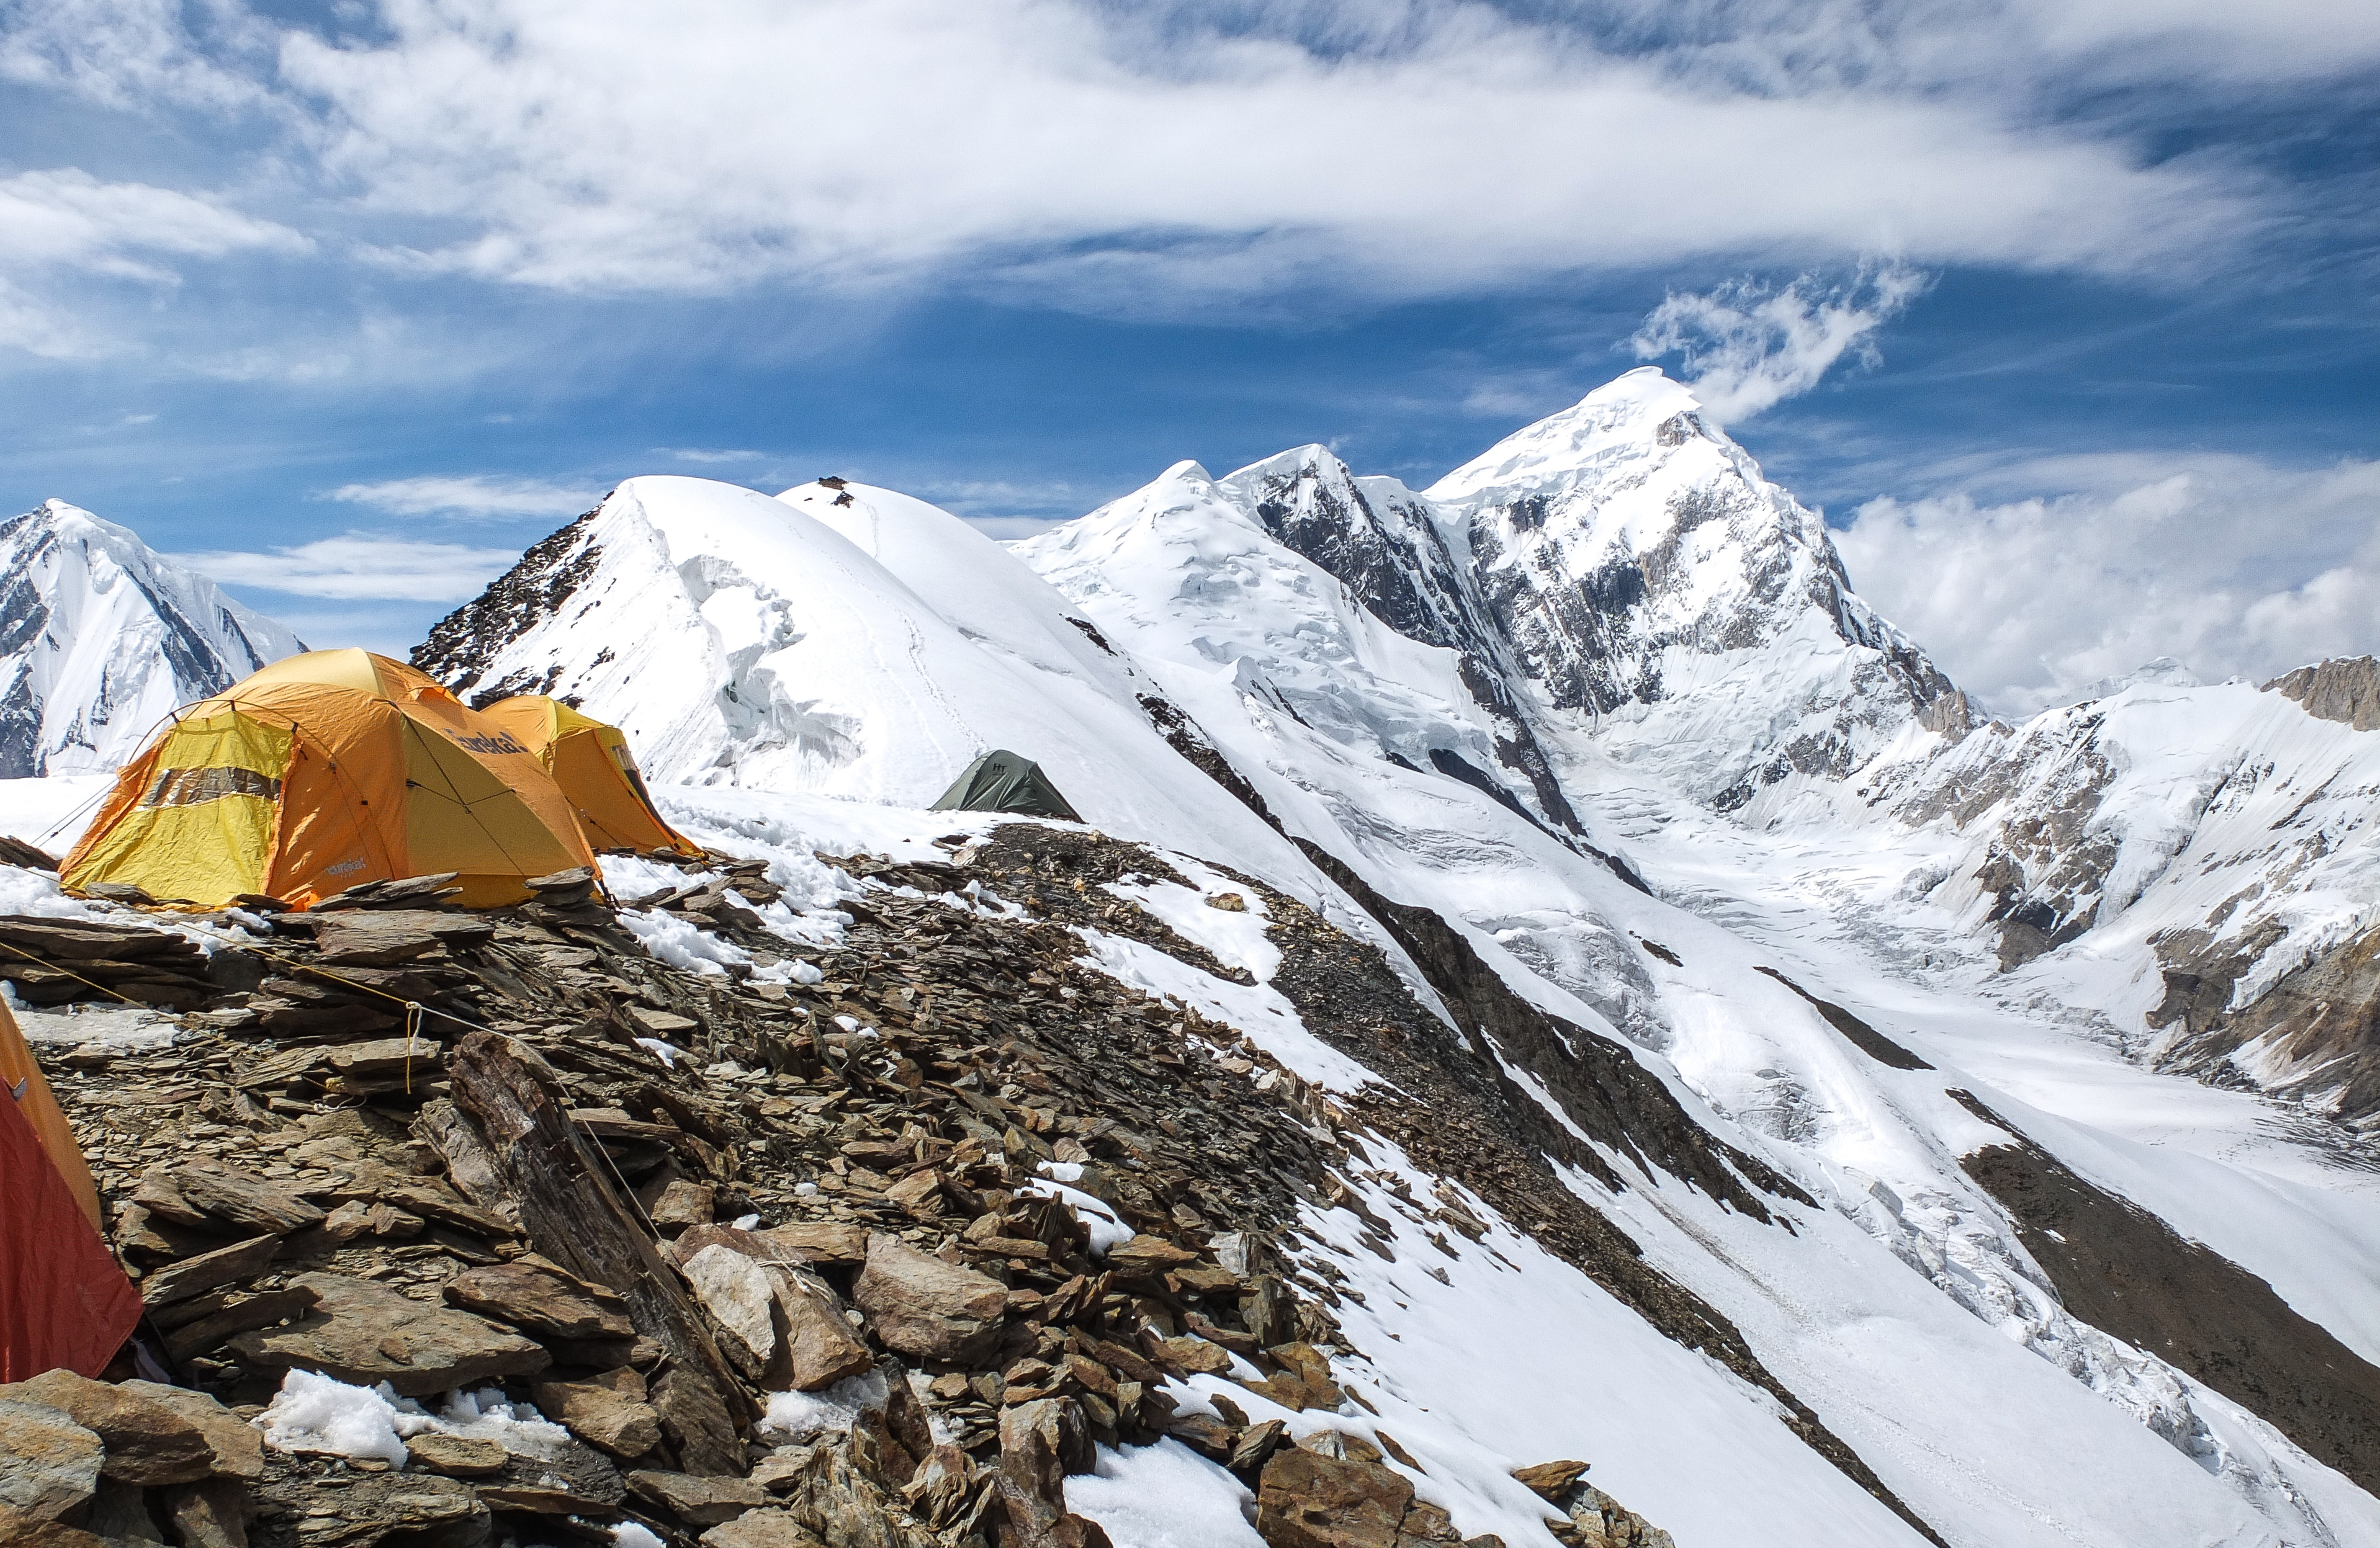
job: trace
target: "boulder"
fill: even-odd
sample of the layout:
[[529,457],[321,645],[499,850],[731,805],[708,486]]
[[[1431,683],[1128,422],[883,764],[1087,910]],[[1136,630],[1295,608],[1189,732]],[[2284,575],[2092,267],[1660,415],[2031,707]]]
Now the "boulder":
[[211,1396],[191,1389],[141,1380],[130,1380],[120,1384],[118,1390],[167,1408],[196,1426],[211,1449],[213,1475],[249,1481],[261,1476],[264,1468],[261,1433]]
[[532,1401],[543,1414],[566,1427],[581,1440],[620,1459],[630,1460],[645,1455],[662,1441],[658,1412],[644,1401],[647,1385],[634,1370],[625,1368],[591,1382],[540,1384],[532,1388]]
[[[56,1408],[38,1402],[0,1398],[0,1506],[37,1522],[47,1522],[86,1506],[97,1490],[103,1459],[102,1438]],[[0,1534],[0,1541],[17,1541]]]
[[56,1369],[22,1382],[0,1387],[0,1399],[48,1406],[98,1436],[104,1448],[103,1477],[142,1487],[195,1481],[213,1472],[213,1452],[202,1429],[174,1409],[118,1386],[87,1378],[67,1370]]
[[1000,1416],[1001,1470],[1022,1488],[1061,1514],[1064,1511],[1062,1480],[1067,1475],[1091,1472],[1096,1465],[1096,1448],[1079,1405],[1070,1397],[1046,1397],[1004,1408]]
[[848,1377],[865,1373],[876,1362],[873,1353],[845,1318],[839,1299],[826,1287],[801,1272],[771,1267],[770,1273],[783,1329],[777,1373],[793,1391],[819,1391]]
[[695,1526],[712,1526],[732,1520],[747,1512],[771,1503],[767,1491],[747,1480],[698,1476],[655,1469],[641,1469],[626,1475],[627,1488],[638,1499],[668,1515]]
[[865,1266],[856,1280],[853,1297],[880,1340],[892,1350],[916,1359],[974,1365],[988,1357],[999,1340],[1007,1302],[1007,1290],[990,1277],[941,1261],[886,1234],[870,1237]]
[[467,1312],[427,1304],[378,1283],[325,1273],[310,1273],[293,1279],[291,1288],[313,1291],[318,1302],[307,1314],[288,1325],[240,1335],[230,1346],[244,1364],[266,1372],[302,1367],[366,1387],[385,1381],[401,1396],[421,1397],[490,1381],[533,1374],[551,1364],[551,1356],[539,1343]]
[[778,1346],[774,1288],[763,1266],[725,1245],[710,1245],[693,1255],[682,1268],[698,1299],[722,1330],[722,1350],[752,1381],[760,1381],[775,1360]]
[[1402,1523],[1413,1500],[1412,1485],[1400,1475],[1377,1464],[1328,1457],[1297,1446],[1276,1450],[1260,1477],[1257,1529],[1269,1548],[1397,1548]]
[[448,1305],[509,1324],[531,1334],[564,1339],[626,1340],[637,1336],[624,1300],[613,1292],[590,1285],[540,1259],[523,1259],[468,1270],[446,1282],[441,1292]]

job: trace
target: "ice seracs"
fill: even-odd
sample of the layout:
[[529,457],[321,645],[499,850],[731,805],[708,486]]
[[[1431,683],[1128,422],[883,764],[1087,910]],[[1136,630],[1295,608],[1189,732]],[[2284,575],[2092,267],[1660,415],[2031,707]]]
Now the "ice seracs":
[[140,748],[151,732],[174,707],[220,691],[275,659],[308,648],[289,630],[226,597],[213,583],[150,550],[134,533],[60,500],[52,500],[0,524],[0,779],[109,771]]

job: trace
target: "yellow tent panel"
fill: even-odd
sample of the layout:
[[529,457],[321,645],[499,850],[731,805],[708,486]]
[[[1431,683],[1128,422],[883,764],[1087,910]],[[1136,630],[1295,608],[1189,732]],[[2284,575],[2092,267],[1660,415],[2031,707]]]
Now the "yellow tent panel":
[[123,770],[96,820],[61,868],[70,889],[111,881],[137,886],[159,899],[214,907],[245,891],[302,902],[367,881],[454,870],[467,906],[495,906],[527,899],[524,878],[595,862],[568,802],[537,756],[425,675],[400,662],[357,649],[309,653],[276,662],[218,696],[191,707]]
[[623,732],[551,697],[523,695],[491,705],[481,713],[535,753],[561,788],[588,840],[599,849],[668,850],[687,855],[700,854],[700,848],[671,828],[656,810]]

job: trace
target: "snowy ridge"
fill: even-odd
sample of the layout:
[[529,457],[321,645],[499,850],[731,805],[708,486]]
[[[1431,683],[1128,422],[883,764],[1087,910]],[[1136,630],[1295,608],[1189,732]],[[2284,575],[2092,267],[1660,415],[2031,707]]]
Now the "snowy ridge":
[[1195,775],[1160,737],[1135,697],[1153,685],[1068,619],[1066,603],[1005,550],[949,513],[886,490],[801,486],[779,499],[699,478],[632,478],[479,600],[443,623],[414,660],[480,700],[532,691],[577,701],[626,730],[651,780],[754,788],[923,809],[982,751],[1004,745],[1038,761],[1092,824],[1210,852],[1318,887],[1301,856],[1219,788]]
[[0,525],[0,779],[108,771],[134,754],[165,716],[178,706],[220,691],[273,660],[308,648],[285,628],[229,599],[215,585],[153,552],[131,531],[54,499]]

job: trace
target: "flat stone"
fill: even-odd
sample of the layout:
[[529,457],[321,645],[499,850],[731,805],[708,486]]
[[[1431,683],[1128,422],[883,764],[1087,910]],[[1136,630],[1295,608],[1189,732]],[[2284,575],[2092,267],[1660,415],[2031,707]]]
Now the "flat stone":
[[652,1009],[638,1005],[631,1005],[625,1009],[626,1017],[646,1035],[666,1039],[700,1030],[700,1022],[678,1013]]
[[1167,1363],[1191,1373],[1227,1374],[1232,1368],[1232,1357],[1228,1351],[1207,1340],[1187,1336],[1170,1336],[1159,1340],[1160,1354]]
[[321,913],[316,920],[315,937],[324,966],[392,966],[419,958],[449,944],[469,944],[492,938],[495,931],[492,922],[470,915],[416,910],[360,910]]
[[46,1522],[83,1507],[92,1497],[98,1485],[104,1456],[99,1434],[79,1424],[60,1409],[42,1403],[0,1398],[0,1506],[18,1512],[35,1521]]
[[214,1475],[238,1480],[253,1480],[261,1476],[264,1468],[262,1434],[211,1396],[191,1389],[136,1379],[121,1383],[118,1389],[171,1409],[197,1427],[211,1450]]
[[868,1232],[862,1228],[840,1223],[821,1222],[791,1224],[752,1233],[777,1251],[808,1262],[837,1266],[856,1266],[866,1262],[868,1249]]
[[445,1283],[441,1292],[448,1304],[515,1325],[529,1333],[565,1339],[627,1340],[637,1336],[621,1297],[589,1285],[556,1266],[542,1262],[516,1261],[467,1270]]
[[200,1427],[171,1408],[118,1386],[87,1378],[67,1369],[55,1369],[23,1382],[0,1386],[0,1399],[44,1405],[62,1413],[100,1438],[106,1453],[102,1476],[133,1485],[147,1486],[195,1481],[213,1472],[212,1450]]
[[319,1303],[304,1316],[285,1327],[242,1334],[231,1346],[243,1363],[263,1370],[309,1369],[362,1386],[387,1381],[400,1396],[421,1397],[490,1381],[533,1374],[552,1363],[550,1354],[535,1341],[463,1312],[423,1303],[379,1283],[314,1272],[291,1280],[291,1288],[314,1291]]
[[149,1273],[140,1283],[144,1304],[152,1309],[187,1300],[228,1284],[248,1280],[263,1272],[280,1248],[280,1237],[267,1234],[176,1263]]
[[641,1469],[626,1474],[627,1489],[639,1500],[694,1526],[711,1526],[725,1522],[771,1502],[767,1491],[747,1480],[706,1477],[653,1469]]
[[563,1424],[581,1440],[620,1459],[630,1460],[649,1453],[662,1439],[658,1412],[644,1401],[644,1382],[631,1370],[625,1374],[635,1379],[634,1396],[607,1382],[540,1384],[532,1388],[532,1402],[546,1417]]
[[854,1299],[880,1339],[892,1350],[917,1359],[960,1364],[978,1364],[998,1344],[1007,1303],[1007,1290],[990,1277],[941,1261],[886,1234],[870,1237],[866,1264],[854,1285]]
[[519,1514],[569,1516],[609,1508],[606,1502],[579,1494],[570,1489],[542,1484],[480,1484],[477,1491],[480,1500],[491,1509]]
[[825,1548],[824,1541],[798,1522],[790,1513],[781,1509],[749,1511],[729,1522],[710,1528],[698,1540],[703,1548]]
[[501,1444],[491,1440],[433,1432],[419,1434],[407,1442],[409,1465],[434,1474],[463,1478],[491,1477],[504,1470],[510,1455]]
[[1108,1249],[1104,1262],[1112,1272],[1127,1276],[1150,1276],[1169,1269],[1198,1263],[1197,1254],[1181,1248],[1161,1238],[1137,1233],[1129,1241]]
[[403,1076],[409,1070],[415,1080],[424,1082],[440,1078],[443,1070],[443,1046],[432,1037],[419,1036],[367,1040],[334,1046],[324,1051],[324,1063],[340,1077],[367,1080]]
[[1257,1529],[1269,1548],[1397,1548],[1401,1526],[1413,1498],[1412,1485],[1400,1475],[1378,1464],[1331,1458],[1296,1446],[1276,1450],[1259,1479]]
[[167,1179],[178,1197],[205,1218],[249,1230],[283,1235],[321,1224],[325,1212],[268,1179],[212,1162],[191,1163],[172,1172]]

